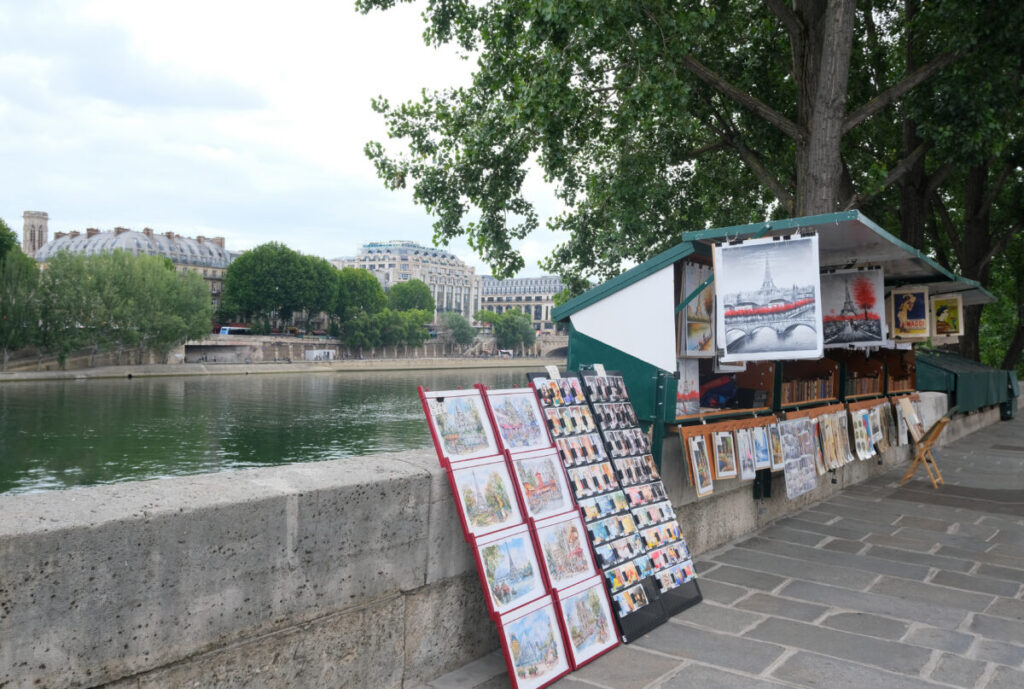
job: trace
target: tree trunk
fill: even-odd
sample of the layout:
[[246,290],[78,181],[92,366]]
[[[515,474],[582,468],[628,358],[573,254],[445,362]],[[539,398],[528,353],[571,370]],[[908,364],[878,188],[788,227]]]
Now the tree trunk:
[[[918,249],[924,249],[925,231],[929,205],[924,156],[919,156],[904,177],[900,189],[901,198],[899,212],[902,240]],[[910,73],[918,68],[917,45],[913,31],[913,20],[919,12],[920,0],[905,0],[904,5],[905,19],[908,24],[904,54],[906,72]],[[917,122],[909,118],[904,118],[902,125],[903,157],[907,157],[923,143],[917,134]]]
[[831,0],[826,4],[816,0],[797,0],[795,10],[802,23],[802,31],[792,38],[795,79],[799,89],[798,108],[798,122],[803,132],[796,142],[797,174],[796,213],[800,216],[835,212],[839,204],[843,169],[840,148],[846,108],[847,89],[852,46],[856,0]]
[[[985,204],[988,176],[988,163],[982,163],[972,167],[968,172],[964,195],[964,224],[961,256],[959,256],[960,272],[964,276],[978,281],[984,286],[989,284],[990,262],[985,259],[992,247],[989,209]],[[960,342],[960,355],[975,361],[980,360],[979,332],[982,306],[965,307],[965,333]]]

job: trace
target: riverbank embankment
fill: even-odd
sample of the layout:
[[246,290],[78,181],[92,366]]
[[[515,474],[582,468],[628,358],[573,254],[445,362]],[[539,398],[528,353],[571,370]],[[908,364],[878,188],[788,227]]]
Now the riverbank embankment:
[[519,358],[506,359],[496,358],[473,358],[439,357],[435,358],[352,359],[316,362],[296,361],[292,363],[280,362],[241,364],[195,363],[109,366],[65,371],[27,371],[0,373],[0,383],[58,380],[78,380],[120,378],[230,375],[387,371],[490,369],[500,368],[542,370],[547,364],[565,368],[565,357]]

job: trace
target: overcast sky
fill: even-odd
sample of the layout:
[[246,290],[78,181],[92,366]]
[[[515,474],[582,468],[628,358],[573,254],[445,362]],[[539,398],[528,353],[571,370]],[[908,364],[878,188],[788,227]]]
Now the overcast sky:
[[[370,98],[382,94],[394,103],[417,97],[422,87],[438,88],[465,82],[473,65],[449,49],[435,52],[422,44],[421,5],[401,5],[384,13],[357,14],[352,0],[140,2],[136,0],[0,0],[0,215],[20,237],[24,210],[48,211],[50,231],[147,227],[186,235],[224,236],[230,250],[244,250],[267,241],[280,241],[297,250],[329,258],[354,254],[360,244],[371,240],[408,239],[431,245],[433,220],[411,200],[411,191],[386,191],[362,151],[365,142],[387,138],[381,118],[370,110]],[[528,265],[521,275],[541,274],[536,264],[556,243],[555,235],[543,229],[519,246]],[[527,189],[543,218],[556,210],[551,193],[535,174]],[[482,273],[490,272],[463,242],[448,247]]]

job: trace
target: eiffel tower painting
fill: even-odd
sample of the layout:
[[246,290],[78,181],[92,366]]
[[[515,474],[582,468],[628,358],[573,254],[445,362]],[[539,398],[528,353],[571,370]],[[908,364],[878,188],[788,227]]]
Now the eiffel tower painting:
[[823,274],[821,280],[823,311],[823,332],[824,346],[878,346],[884,341],[885,333],[883,276],[881,269],[865,270],[839,271]]

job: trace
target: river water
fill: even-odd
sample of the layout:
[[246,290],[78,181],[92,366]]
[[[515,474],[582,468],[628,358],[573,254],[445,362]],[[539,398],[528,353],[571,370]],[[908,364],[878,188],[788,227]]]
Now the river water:
[[479,382],[495,388],[526,384],[525,369],[472,369],[463,371],[343,372],[260,375],[0,383],[0,493],[19,493],[329,459],[430,447],[430,437],[415,386],[437,390],[467,387]]

